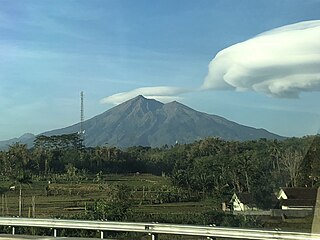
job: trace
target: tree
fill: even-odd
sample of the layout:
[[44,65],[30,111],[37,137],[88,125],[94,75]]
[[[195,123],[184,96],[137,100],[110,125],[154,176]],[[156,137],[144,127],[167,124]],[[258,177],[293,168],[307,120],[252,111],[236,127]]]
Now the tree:
[[78,180],[77,173],[78,169],[71,163],[68,163],[65,167],[65,169],[67,173],[67,174],[68,181],[72,181],[70,182],[76,181]]
[[172,174],[171,179],[171,180],[175,186],[177,186],[188,191],[188,196],[190,199],[191,194],[193,181],[192,180],[192,172],[188,170],[179,169]]
[[298,185],[298,178],[300,173],[300,169],[302,161],[303,161],[304,155],[301,150],[297,149],[298,148],[294,149],[293,147],[288,147],[290,148],[285,149],[282,155],[282,163],[289,175],[290,179],[289,185],[292,187],[297,187]]
[[70,163],[76,165],[77,160],[79,160],[80,156],[81,145],[81,141],[80,137],[78,133],[73,133],[69,134],[49,136],[41,135],[36,137],[34,141],[34,153],[36,165],[43,170],[46,177],[50,171],[53,170],[57,172],[61,172],[64,170],[64,166]]
[[121,184],[110,187],[108,190],[107,188],[109,198],[103,199],[99,199],[95,201],[94,205],[92,210],[87,217],[91,219],[97,219],[117,221],[121,221],[126,220],[130,211],[132,204],[132,189],[126,185]]
[[9,146],[9,149],[7,153],[6,165],[7,169],[6,170],[11,177],[18,177],[22,175],[24,170],[25,170],[27,165],[30,160],[30,153],[28,149],[26,144],[15,143],[15,144]]
[[36,136],[35,141],[34,139],[35,148],[43,148],[48,150],[57,149],[63,150],[70,149],[80,149],[81,147],[81,139],[78,133],[72,133],[70,134],[57,135],[49,136],[42,135]]
[[310,187],[318,186],[319,184],[318,180],[320,179],[320,135],[315,135],[317,136],[311,136],[302,138],[302,139],[305,143],[306,147],[308,150],[301,164],[301,173],[299,177],[299,181],[301,185],[306,186],[312,186]]

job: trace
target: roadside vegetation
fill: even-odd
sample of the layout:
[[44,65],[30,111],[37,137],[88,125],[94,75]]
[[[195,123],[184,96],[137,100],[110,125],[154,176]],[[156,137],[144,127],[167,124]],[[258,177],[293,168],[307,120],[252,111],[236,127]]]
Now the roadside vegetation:
[[294,229],[298,226],[303,231],[310,230],[312,219],[277,219],[269,217],[237,216],[221,211],[221,202],[228,202],[234,192],[250,192],[261,209],[273,208],[271,199],[274,191],[283,186],[302,186],[315,187],[319,186],[320,168],[320,135],[300,138],[289,138],[283,141],[261,139],[257,141],[240,142],[209,138],[189,144],[180,144],[158,148],[142,147],[132,147],[125,150],[107,146],[84,149],[77,134],[50,137],[38,136],[33,149],[28,149],[25,145],[17,143],[10,146],[8,150],[0,152],[0,175],[1,215],[46,218],[63,218],[97,220],[132,221],[208,225],[244,227],[257,227]]

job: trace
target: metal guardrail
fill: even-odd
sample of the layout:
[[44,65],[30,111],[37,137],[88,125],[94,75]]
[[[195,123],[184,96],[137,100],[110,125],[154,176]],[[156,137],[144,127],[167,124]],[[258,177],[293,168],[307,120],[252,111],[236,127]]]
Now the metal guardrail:
[[158,234],[186,235],[193,236],[201,236],[211,238],[220,237],[225,238],[246,239],[269,240],[267,239],[290,240],[288,239],[297,240],[320,240],[320,234],[303,233],[295,232],[289,232],[273,230],[260,230],[236,228],[201,226],[169,224],[147,223],[119,222],[107,221],[89,221],[75,220],[53,219],[21,218],[12,218],[0,217],[0,226],[12,226],[12,233],[15,234],[15,227],[21,226],[28,227],[52,228],[54,237],[57,237],[57,229],[76,229],[99,230],[101,233],[101,239],[105,236],[102,234],[106,231],[125,232],[137,232],[150,234],[153,240],[157,239]]

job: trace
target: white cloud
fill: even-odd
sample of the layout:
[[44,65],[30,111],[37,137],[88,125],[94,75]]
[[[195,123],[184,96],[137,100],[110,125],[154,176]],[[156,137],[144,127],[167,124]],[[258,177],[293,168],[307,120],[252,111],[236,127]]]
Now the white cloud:
[[[254,91],[264,93],[273,97],[292,98],[298,97],[301,92],[308,91],[320,91],[320,20],[314,20],[289,25],[277,28],[260,34],[253,38],[229,47],[219,52],[209,64],[209,71],[201,88],[202,90],[215,89],[234,89],[238,91]],[[102,99],[100,103],[118,104],[135,97],[138,95],[143,95],[147,98],[153,98],[163,102],[168,102],[181,99],[179,95],[183,93],[194,91],[198,91],[198,89],[190,90],[166,86],[158,87],[147,87],[135,89],[131,91],[119,93]]]
[[183,93],[189,92],[189,90],[175,87],[163,86],[160,86],[156,87],[147,87],[139,88],[132,90],[128,92],[124,92],[115,94],[102,99],[100,102],[102,103],[109,104],[119,104],[130,99],[135,97],[139,95],[142,95],[147,98],[155,99],[164,103],[173,101],[181,99],[181,97],[177,96]]
[[309,91],[320,91],[320,20],[307,21],[281,27],[260,34],[253,38],[229,47],[219,52],[209,64],[209,70],[201,89],[234,89],[238,91],[252,91],[261,92],[276,97],[293,98],[298,97],[300,92]]

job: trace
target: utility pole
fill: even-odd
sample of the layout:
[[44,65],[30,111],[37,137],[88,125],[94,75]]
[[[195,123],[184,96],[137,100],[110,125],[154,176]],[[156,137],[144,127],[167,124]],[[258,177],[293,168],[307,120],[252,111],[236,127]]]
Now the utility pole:
[[4,204],[5,200],[4,194],[2,194],[1,205],[2,203],[2,216],[4,216],[5,208],[5,202]]
[[35,200],[35,196],[32,196],[32,217],[35,218],[36,212],[36,208],[35,204],[36,204]]
[[19,217],[21,217],[22,213],[22,187],[20,182],[19,196]]

